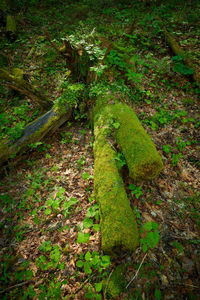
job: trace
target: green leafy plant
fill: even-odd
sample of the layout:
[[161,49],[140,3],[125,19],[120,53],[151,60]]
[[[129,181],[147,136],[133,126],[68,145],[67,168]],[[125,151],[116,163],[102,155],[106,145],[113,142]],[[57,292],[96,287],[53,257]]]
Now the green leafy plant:
[[84,172],[82,175],[82,177],[84,180],[93,179],[93,175],[91,175],[87,172]]
[[130,184],[129,186],[129,190],[130,190],[132,195],[136,195],[134,196],[138,199],[142,194],[143,196],[142,188],[138,186],[138,187],[133,184]]
[[119,170],[125,165],[126,165],[126,162],[124,154],[121,152],[117,152],[115,156],[114,155],[114,159],[116,162],[117,166]]
[[170,153],[171,151],[171,146],[169,145],[163,145],[163,150],[165,153],[166,154]]
[[183,151],[186,147],[191,145],[191,142],[189,141],[185,141],[181,138],[183,137],[177,137],[176,140],[176,145],[178,146],[176,146],[178,150],[182,153]]
[[86,160],[85,156],[81,156],[77,161],[77,163],[79,167],[83,167],[85,164],[85,160]]
[[182,55],[177,55],[172,58],[173,64],[173,70],[178,73],[180,73],[184,75],[192,75],[194,72],[194,70],[184,64],[185,57],[181,56]]
[[86,275],[90,275],[95,272],[98,272],[98,280],[99,281],[94,283],[94,288],[91,286],[88,287],[88,291],[85,295],[87,299],[101,299],[101,295],[99,294],[95,294],[101,292],[102,288],[102,282],[100,281],[99,280],[108,274],[104,271],[111,265],[110,257],[106,255],[99,255],[99,253],[95,251],[91,252],[87,251],[85,255],[81,253],[77,259],[76,264],[77,268],[82,269]]
[[182,244],[177,241],[173,241],[172,244],[173,247],[177,249],[180,253],[183,253],[184,252],[184,248],[183,248]]
[[71,198],[67,201],[64,202],[63,207],[62,205],[63,210],[62,212],[65,217],[67,218],[70,213],[70,210],[72,207],[73,206],[79,201],[75,198],[73,197]]
[[52,195],[46,202],[46,206],[49,206],[47,207],[49,208],[45,209],[45,213],[46,215],[50,215],[52,213],[52,209],[53,211],[57,211],[59,208],[60,210],[61,202],[66,199],[65,198],[64,193],[65,195],[65,189],[63,187],[59,187],[58,185],[57,190],[57,192],[55,196],[53,197]]
[[158,224],[155,222],[146,222],[141,229],[141,233],[144,234],[144,238],[143,236],[140,240],[142,247],[143,252],[147,252],[147,251],[149,248],[154,249],[157,245],[160,239],[160,237],[158,229]]
[[89,241],[90,235],[89,233],[85,233],[79,232],[77,237],[77,241],[75,242],[80,243],[87,243]]
[[62,139],[62,144],[65,144],[73,142],[72,141],[72,134],[73,136],[72,132],[63,132],[65,133],[61,133]]
[[41,255],[37,258],[36,259],[36,266],[40,268],[42,271],[47,270],[51,268],[54,269],[59,268],[57,269],[63,270],[65,265],[64,262],[62,262],[60,263],[61,254],[61,250],[59,246],[57,245],[51,245],[51,242],[49,241],[44,241],[39,248],[39,250],[45,254]]
[[56,282],[56,280],[51,280],[53,281],[49,281],[48,284],[44,285],[39,285],[39,290],[42,292],[39,295],[39,299],[60,299],[61,295],[61,286],[63,282],[61,283],[60,281]]
[[76,83],[78,84],[71,84],[70,82],[66,80],[61,84],[61,88],[63,92],[61,96],[57,99],[55,103],[56,103],[60,106],[61,106],[65,103],[67,103],[72,107],[76,107],[78,102],[78,99],[81,95],[84,89],[84,84]]

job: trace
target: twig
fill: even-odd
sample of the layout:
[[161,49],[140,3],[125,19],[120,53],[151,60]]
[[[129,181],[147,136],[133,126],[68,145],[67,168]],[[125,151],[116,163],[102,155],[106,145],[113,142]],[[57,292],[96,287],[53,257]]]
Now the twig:
[[105,291],[104,292],[104,299],[106,300],[106,292],[108,285],[109,281],[114,270],[114,268],[110,273],[106,283]]
[[74,295],[78,293],[85,285],[94,275],[92,275],[92,276],[87,278],[77,290],[73,293]]
[[0,294],[6,293],[5,292],[17,287],[20,287],[29,283],[34,279],[29,279],[31,280],[28,280],[24,282],[11,286],[7,288],[2,291],[0,291]]
[[189,284],[178,282],[174,283],[170,283],[170,285],[178,285],[176,284],[181,285],[182,285],[194,288],[200,289],[200,286],[197,286]]
[[133,281],[137,276],[142,265],[147,255],[147,253],[146,253],[141,262],[137,271],[133,277],[127,285],[126,288],[127,290],[128,287]]

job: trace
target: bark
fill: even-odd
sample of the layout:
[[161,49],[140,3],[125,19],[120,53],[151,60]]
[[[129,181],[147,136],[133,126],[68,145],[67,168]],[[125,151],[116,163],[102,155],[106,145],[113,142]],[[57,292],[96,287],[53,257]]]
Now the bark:
[[63,46],[59,48],[52,40],[47,30],[44,30],[45,36],[57,53],[63,57],[67,63],[67,67],[71,72],[71,76],[73,81],[76,82],[83,82],[87,84],[90,84],[94,79],[94,72],[91,72],[90,69],[94,64],[95,62],[91,60],[88,53],[87,52],[81,45],[77,46],[72,45],[66,38],[64,41]]
[[56,105],[54,105],[52,109],[31,123],[27,125],[25,129],[22,131],[21,136],[17,139],[13,141],[7,139],[0,142],[0,164],[1,165],[9,159],[19,153],[21,153],[27,149],[29,144],[37,142],[43,139],[48,133],[52,133],[58,128],[66,121],[70,118],[71,114],[71,109],[67,103],[61,107]]
[[[165,26],[162,25],[163,32],[165,36],[166,40],[172,51],[177,57],[178,55],[182,56],[185,64],[186,65],[194,71],[193,75],[192,75],[194,80],[200,88],[200,75],[195,67],[195,66],[191,59],[187,57],[186,58],[186,54],[183,50],[179,44],[175,39],[168,31]],[[159,20],[161,21],[160,18]]]
[[10,73],[4,69],[0,69],[0,82],[1,80],[9,82],[8,86],[13,89],[25,95],[32,100],[40,105],[45,110],[50,108],[53,104],[54,103],[50,100],[44,95],[43,95],[34,87],[28,82],[24,80],[22,75],[23,71],[17,68],[18,72],[14,72],[15,74]]

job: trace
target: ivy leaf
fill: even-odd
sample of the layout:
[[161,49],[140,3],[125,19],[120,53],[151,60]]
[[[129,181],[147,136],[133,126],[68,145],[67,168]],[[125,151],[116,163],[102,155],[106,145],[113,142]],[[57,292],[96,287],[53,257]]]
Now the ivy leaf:
[[88,261],[90,261],[91,257],[92,257],[89,251],[88,251],[85,256],[85,260]]
[[82,265],[84,265],[82,260],[78,260],[76,263],[76,266],[80,268],[84,266]]
[[162,296],[160,291],[157,287],[155,291],[155,296],[156,300],[160,300],[162,297]]
[[100,229],[100,225],[98,224],[94,224],[93,227],[94,231],[98,232]]
[[147,245],[146,244],[145,242],[142,246],[142,249],[144,253],[146,253],[148,249]]
[[90,263],[89,262],[85,262],[84,265],[84,270],[85,274],[91,274],[92,272],[91,268],[90,267]]
[[169,145],[163,145],[163,150],[167,155],[171,150],[171,146]]
[[120,123],[116,122],[114,124],[113,122],[113,126],[116,130],[117,129],[120,127]]
[[109,266],[111,262],[110,261],[110,256],[104,255],[106,256],[102,256],[102,259],[101,266],[105,268]]
[[152,230],[152,222],[146,222],[143,227],[144,229],[148,231]]
[[94,267],[96,265],[99,264],[100,260],[99,256],[95,255],[94,258],[92,258],[91,262]]
[[79,232],[78,235],[77,239],[77,243],[87,243],[89,239],[90,235],[89,233],[85,233],[85,234],[81,232]]
[[99,283],[95,283],[95,288],[96,292],[100,292],[102,289],[102,283],[101,282]]
[[46,216],[47,215],[50,215],[51,213],[51,209],[49,208],[48,207],[45,211]]
[[85,180],[87,180],[90,176],[91,175],[87,172],[85,172],[82,174],[82,178]]
[[93,220],[87,217],[83,220],[83,225],[85,229],[86,229],[90,228],[93,224]]

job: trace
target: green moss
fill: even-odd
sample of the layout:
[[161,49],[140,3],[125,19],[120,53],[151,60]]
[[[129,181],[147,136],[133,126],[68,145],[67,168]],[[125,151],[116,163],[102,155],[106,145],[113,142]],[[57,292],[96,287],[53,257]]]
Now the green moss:
[[126,285],[127,283],[125,279],[126,265],[121,265],[123,264],[119,265],[118,265],[113,272],[110,278],[106,280],[104,280],[103,284],[104,290],[106,294],[107,297],[112,299],[113,298],[118,297],[120,294],[121,293],[125,291]]
[[8,15],[7,18],[6,27],[6,31],[9,32],[15,33],[16,31],[16,23],[14,17],[12,15]]
[[97,106],[96,110],[101,111],[103,110],[108,119],[113,119],[121,125],[115,131],[113,127],[113,132],[115,136],[117,143],[121,146],[121,150],[124,154],[129,170],[130,176],[135,180],[139,180],[152,179],[156,177],[159,173],[163,167],[163,164],[161,158],[149,136],[146,132],[142,126],[135,113],[129,106],[124,103],[120,103],[112,96],[107,96],[102,99],[97,99]]
[[119,173],[115,159],[116,153],[110,144],[109,141],[110,128],[109,121],[107,114],[101,113],[96,113],[95,118],[95,123],[94,132],[95,136],[94,151],[95,160],[94,173],[94,186],[96,198],[99,203],[100,207],[101,244],[102,250],[106,253],[110,255],[118,254],[124,251],[132,251],[138,246],[138,234],[137,225],[124,188],[123,181]]
[[16,78],[20,80],[24,79],[23,78],[24,73],[22,69],[17,68],[13,68],[12,71],[12,75]]
[[26,128],[30,126],[31,124],[35,124],[39,126],[39,128],[35,130],[31,129],[27,129],[27,135],[22,135],[16,142],[12,142],[8,139],[5,140],[0,143],[0,164],[1,164],[20,151],[21,151],[25,150],[30,143],[34,143],[41,140],[49,131],[54,131],[60,126],[67,120],[71,113],[71,109],[70,111],[68,104],[61,107],[54,105],[54,106],[51,111],[53,112],[51,117],[40,127],[39,125],[40,123],[40,119],[28,124]]

